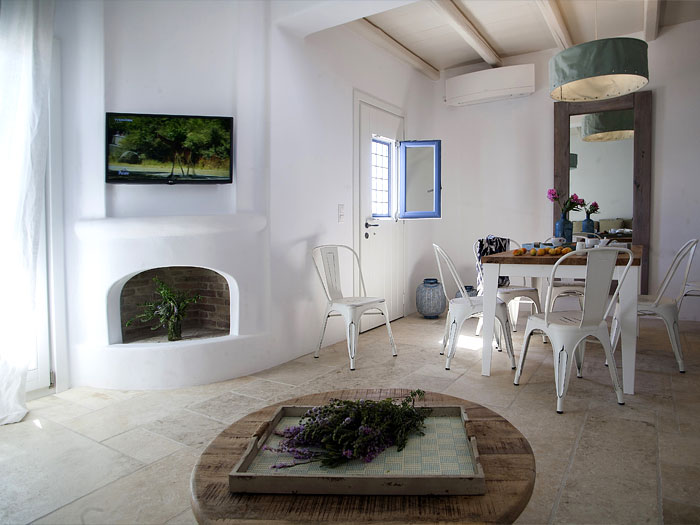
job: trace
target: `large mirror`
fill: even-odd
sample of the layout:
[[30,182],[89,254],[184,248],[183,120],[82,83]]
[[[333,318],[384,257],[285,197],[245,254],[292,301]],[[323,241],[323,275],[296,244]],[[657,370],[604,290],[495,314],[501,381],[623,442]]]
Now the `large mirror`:
[[[633,133],[627,134],[604,127],[609,119],[605,119],[606,113],[614,115],[618,112],[606,112],[570,116],[570,148],[569,191],[584,199],[589,205],[596,202],[599,211],[590,215],[594,233],[622,241],[631,242],[634,225],[633,216],[633,168],[634,150]],[[583,221],[587,218],[585,210],[570,212],[569,219],[573,222],[574,234],[578,234],[585,228]],[[601,122],[603,126],[595,126]]]
[[[572,116],[628,110],[632,110],[633,128],[633,139],[629,141],[623,140],[615,142],[627,145],[620,148],[631,147],[632,163],[631,196],[632,205],[631,216],[632,220],[621,229],[631,230],[631,243],[643,246],[640,289],[643,294],[648,293],[651,192],[651,179],[652,91],[642,91],[616,98],[592,102],[558,102],[554,104],[554,186],[561,196],[575,192],[588,201],[597,200],[601,206],[601,213],[594,220],[609,218],[626,220],[628,215],[629,197],[625,196],[626,188],[630,188],[630,181],[624,177],[611,179],[614,174],[610,173],[605,180],[598,180],[595,188],[579,177],[583,172],[585,162],[598,163],[597,174],[603,170],[602,148],[589,160],[584,156],[583,149],[575,150],[582,147],[572,135]],[[554,205],[552,225],[560,218],[561,211]],[[604,226],[599,225],[601,231],[619,230],[609,223]],[[576,168],[572,169],[572,153],[577,155]],[[571,220],[577,220],[582,217],[569,215]],[[614,154],[621,158],[622,152]],[[587,144],[592,147],[600,144]]]
[[441,162],[441,143],[438,139],[428,141],[405,141],[400,143],[399,153],[400,173],[399,218],[437,218],[441,216],[440,174]]

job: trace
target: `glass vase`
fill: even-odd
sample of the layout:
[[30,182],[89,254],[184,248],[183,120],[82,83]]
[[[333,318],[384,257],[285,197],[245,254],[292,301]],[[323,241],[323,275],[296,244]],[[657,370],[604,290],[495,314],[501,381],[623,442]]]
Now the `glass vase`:
[[567,243],[572,243],[573,227],[573,223],[567,219],[567,212],[562,212],[560,219],[555,223],[555,236],[565,238]]

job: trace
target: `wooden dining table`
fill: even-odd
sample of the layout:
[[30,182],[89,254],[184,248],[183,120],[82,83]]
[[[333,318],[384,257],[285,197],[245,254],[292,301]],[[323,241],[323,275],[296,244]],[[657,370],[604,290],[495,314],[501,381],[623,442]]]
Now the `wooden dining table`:
[[[483,301],[483,324],[482,375],[489,376],[491,371],[491,359],[499,276],[524,277],[533,278],[533,284],[540,292],[540,303],[545,309],[546,286],[541,285],[550,276],[553,266],[561,256],[555,255],[533,256],[529,255],[515,256],[512,251],[482,257],[484,294]],[[633,263],[620,289],[619,299],[620,303],[619,315],[622,343],[622,363],[623,393],[634,394],[637,329],[637,305],[640,282],[643,246],[633,245],[631,249],[633,253]],[[583,255],[569,257],[557,269],[557,278],[585,279],[587,258]],[[619,279],[628,261],[627,255],[623,254],[618,257],[612,279]]]

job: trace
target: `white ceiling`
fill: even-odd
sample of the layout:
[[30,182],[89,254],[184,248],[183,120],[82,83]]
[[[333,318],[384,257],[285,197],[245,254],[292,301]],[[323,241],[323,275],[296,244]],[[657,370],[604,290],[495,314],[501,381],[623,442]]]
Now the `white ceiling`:
[[[653,40],[664,26],[700,19],[700,0],[419,0],[412,3],[364,17],[365,25],[387,41],[390,49],[400,55],[401,47],[439,71],[484,61],[483,56],[488,55],[454,26],[465,23],[481,41],[501,58],[558,47],[544,12],[557,13],[563,23],[559,27],[574,45],[595,39],[597,30],[598,39],[640,33],[648,40]],[[456,17],[451,18],[442,7],[446,2]]]

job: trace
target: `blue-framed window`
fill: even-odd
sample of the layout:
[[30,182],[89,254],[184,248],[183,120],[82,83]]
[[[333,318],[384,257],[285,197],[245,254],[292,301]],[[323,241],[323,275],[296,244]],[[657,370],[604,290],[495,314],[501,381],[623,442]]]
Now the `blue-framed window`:
[[441,140],[424,140],[422,141],[405,141],[399,143],[399,218],[441,218]]
[[392,191],[392,151],[394,146],[392,141],[373,136],[372,143],[371,168],[372,168],[371,177],[372,191],[371,195],[372,217],[391,217]]

